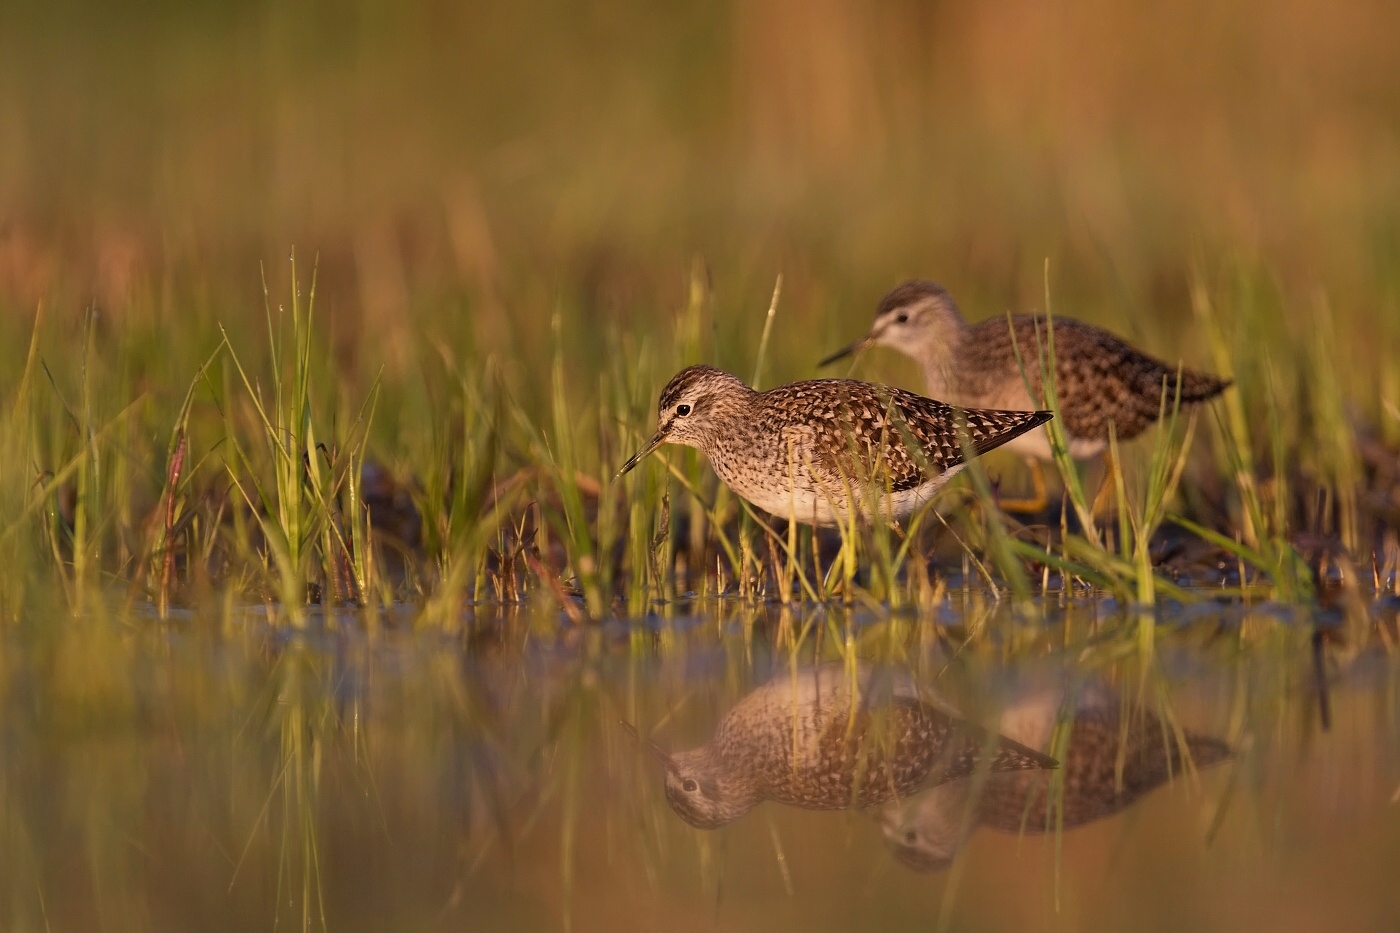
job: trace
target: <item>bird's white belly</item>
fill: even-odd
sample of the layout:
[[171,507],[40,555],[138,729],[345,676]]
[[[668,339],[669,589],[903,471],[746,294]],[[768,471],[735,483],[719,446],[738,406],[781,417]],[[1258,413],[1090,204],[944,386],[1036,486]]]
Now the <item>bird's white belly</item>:
[[916,700],[955,718],[963,716],[947,699],[928,690],[923,695],[907,671],[899,668],[880,668],[858,661],[854,678],[843,662],[831,662],[817,667],[802,667],[796,671],[780,670],[769,681],[750,693],[726,715],[720,731],[762,729],[770,742],[786,751],[794,769],[819,772],[828,768],[820,742],[833,723],[845,726],[855,706],[883,709],[896,700]]
[[858,485],[850,489],[836,488],[829,490],[783,484],[756,484],[721,476],[734,491],[752,505],[775,516],[817,526],[832,526],[850,522],[850,498],[856,499],[860,519],[868,521],[878,519],[898,520],[905,518],[931,499],[938,489],[962,468],[964,464],[958,464],[916,488],[889,493],[878,493],[870,503],[869,489]]

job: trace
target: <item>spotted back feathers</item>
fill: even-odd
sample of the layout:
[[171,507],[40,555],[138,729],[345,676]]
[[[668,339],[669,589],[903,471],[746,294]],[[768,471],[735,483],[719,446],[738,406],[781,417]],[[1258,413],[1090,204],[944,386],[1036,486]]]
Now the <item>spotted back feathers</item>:
[[885,479],[894,491],[916,488],[928,479],[965,462],[965,453],[983,454],[1050,420],[1050,412],[1035,411],[1019,412],[959,408],[900,389],[849,380],[828,379],[791,383],[761,394],[762,405],[773,420],[802,425],[811,432],[810,449],[816,454],[815,461],[837,480],[860,482]]

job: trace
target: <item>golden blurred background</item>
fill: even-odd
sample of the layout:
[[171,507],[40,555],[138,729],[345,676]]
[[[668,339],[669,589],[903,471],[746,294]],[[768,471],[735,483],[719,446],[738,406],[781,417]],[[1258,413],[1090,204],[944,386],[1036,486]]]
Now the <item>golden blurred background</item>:
[[12,308],[172,308],[174,294],[257,295],[259,259],[275,267],[293,247],[319,257],[321,289],[336,316],[379,328],[392,357],[394,323],[464,307],[489,345],[496,315],[568,296],[591,314],[643,321],[683,304],[689,267],[702,256],[727,313],[761,314],[775,274],[784,272],[793,313],[822,322],[821,338],[846,336],[897,278],[918,274],[944,279],[975,317],[1043,306],[1045,261],[1072,314],[1103,318],[1151,344],[1187,318],[1189,276],[1264,269],[1286,308],[1324,290],[1347,322],[1395,316],[1400,270],[1400,7],[1380,0],[1237,0],[1146,5],[1109,0],[949,3],[759,0],[737,3],[451,3],[97,2],[14,0],[0,8],[0,301]]

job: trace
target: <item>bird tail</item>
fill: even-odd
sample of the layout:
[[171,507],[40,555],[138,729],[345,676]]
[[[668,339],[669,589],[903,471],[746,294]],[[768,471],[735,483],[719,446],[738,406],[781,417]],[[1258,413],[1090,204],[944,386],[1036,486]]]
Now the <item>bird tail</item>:
[[1191,756],[1193,766],[1198,769],[1208,767],[1233,757],[1234,751],[1228,743],[1220,739],[1187,731],[1185,738],[1187,748]]
[[1017,771],[1054,769],[1059,767],[1059,761],[1051,756],[1041,753],[1004,736],[999,736],[990,765],[990,772],[1012,772]]
[[976,439],[972,443],[973,453],[980,456],[1005,444],[1019,436],[1048,422],[1054,417],[1051,411],[1009,411],[975,410],[964,410],[964,415],[970,422],[975,418],[979,418],[997,429],[996,433]]
[[[1180,371],[1179,385],[1181,403],[1199,403],[1218,396],[1233,384],[1233,380],[1191,370],[1184,369]],[[1168,376],[1169,391],[1173,391],[1177,388],[1175,371]]]
[[1059,767],[1058,760],[1009,738],[964,722],[959,728],[961,739],[952,746],[957,750],[946,764],[946,768],[936,773],[935,784],[968,776],[980,770],[995,773],[1054,769]]

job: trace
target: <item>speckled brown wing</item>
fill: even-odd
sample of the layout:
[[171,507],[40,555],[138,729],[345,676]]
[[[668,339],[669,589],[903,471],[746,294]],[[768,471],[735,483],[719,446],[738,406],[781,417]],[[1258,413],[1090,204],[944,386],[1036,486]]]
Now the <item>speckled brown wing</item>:
[[[1149,714],[1130,722],[1126,729],[1118,710],[1086,710],[1076,715],[1062,763],[1063,794],[1050,809],[1051,779],[1049,774],[1026,772],[988,781],[977,805],[980,823],[1005,831],[1047,832],[1055,828],[1052,817],[1067,829],[1113,815],[1184,770],[1185,765],[1176,736],[1165,733],[1160,718]],[[1229,745],[1217,739],[1187,732],[1186,741],[1196,768],[1211,766],[1229,756]],[[1123,748],[1121,776],[1119,770],[1120,748]]]
[[[1057,318],[1053,321],[1059,403],[1065,431],[1072,438],[1106,440],[1112,422],[1121,441],[1138,435],[1158,419],[1164,384],[1169,407],[1174,401],[1178,380],[1177,368],[1144,353],[1108,331],[1068,318]],[[986,365],[1000,359],[1003,367],[1019,372],[1015,357],[1018,349],[1035,397],[1040,395],[1041,383],[1037,340],[1048,348],[1048,325],[1045,316],[1024,315],[1013,318],[1015,345],[1005,319],[991,319],[977,326],[974,338],[966,343],[967,352],[977,354]],[[1206,401],[1228,388],[1230,381],[1183,368],[1180,374],[1180,398],[1183,405]],[[994,372],[998,367],[979,364],[978,372]]]
[[1053,812],[1049,806],[1052,789],[1050,776],[1037,774],[1010,775],[985,784],[977,804],[978,819],[983,825],[1009,832],[1025,831],[1038,833],[1054,830],[1057,818],[1064,828],[1071,828],[1111,815],[1131,803],[1142,791],[1128,785],[1140,783],[1132,778],[1136,763],[1131,748],[1125,765],[1123,782],[1119,781],[1117,771],[1120,719],[1116,714],[1094,711],[1076,717],[1064,756],[1063,769],[1063,791]]
[[[763,394],[764,401],[775,413],[784,411],[789,418],[798,418],[812,433],[811,444],[817,463],[829,476],[822,478],[833,482],[866,483],[874,477],[887,482],[895,492],[915,488],[964,461],[960,432],[966,431],[969,446],[978,456],[1049,420],[1049,412],[1009,412],[958,408],[899,389],[848,380],[815,380],[782,386]],[[912,450],[909,441],[915,441],[920,449]]]
[[990,735],[980,726],[960,720],[917,699],[895,698],[874,709],[858,709],[853,722],[842,715],[827,723],[820,742],[822,765],[811,774],[811,797],[836,801],[838,806],[870,807],[911,796],[926,786],[971,775],[987,757],[986,769],[998,773],[1057,768],[1056,760],[1000,735]]
[[[935,472],[942,472],[954,465],[964,462],[963,439],[974,455],[980,456],[1049,421],[1053,415],[1046,411],[1010,411],[954,408],[944,403],[898,389],[890,389],[902,423],[919,443]],[[911,475],[895,480],[895,489],[913,488],[921,483],[922,477],[914,478],[915,469],[908,471]],[[906,445],[901,444],[901,450],[912,466],[917,466]]]

